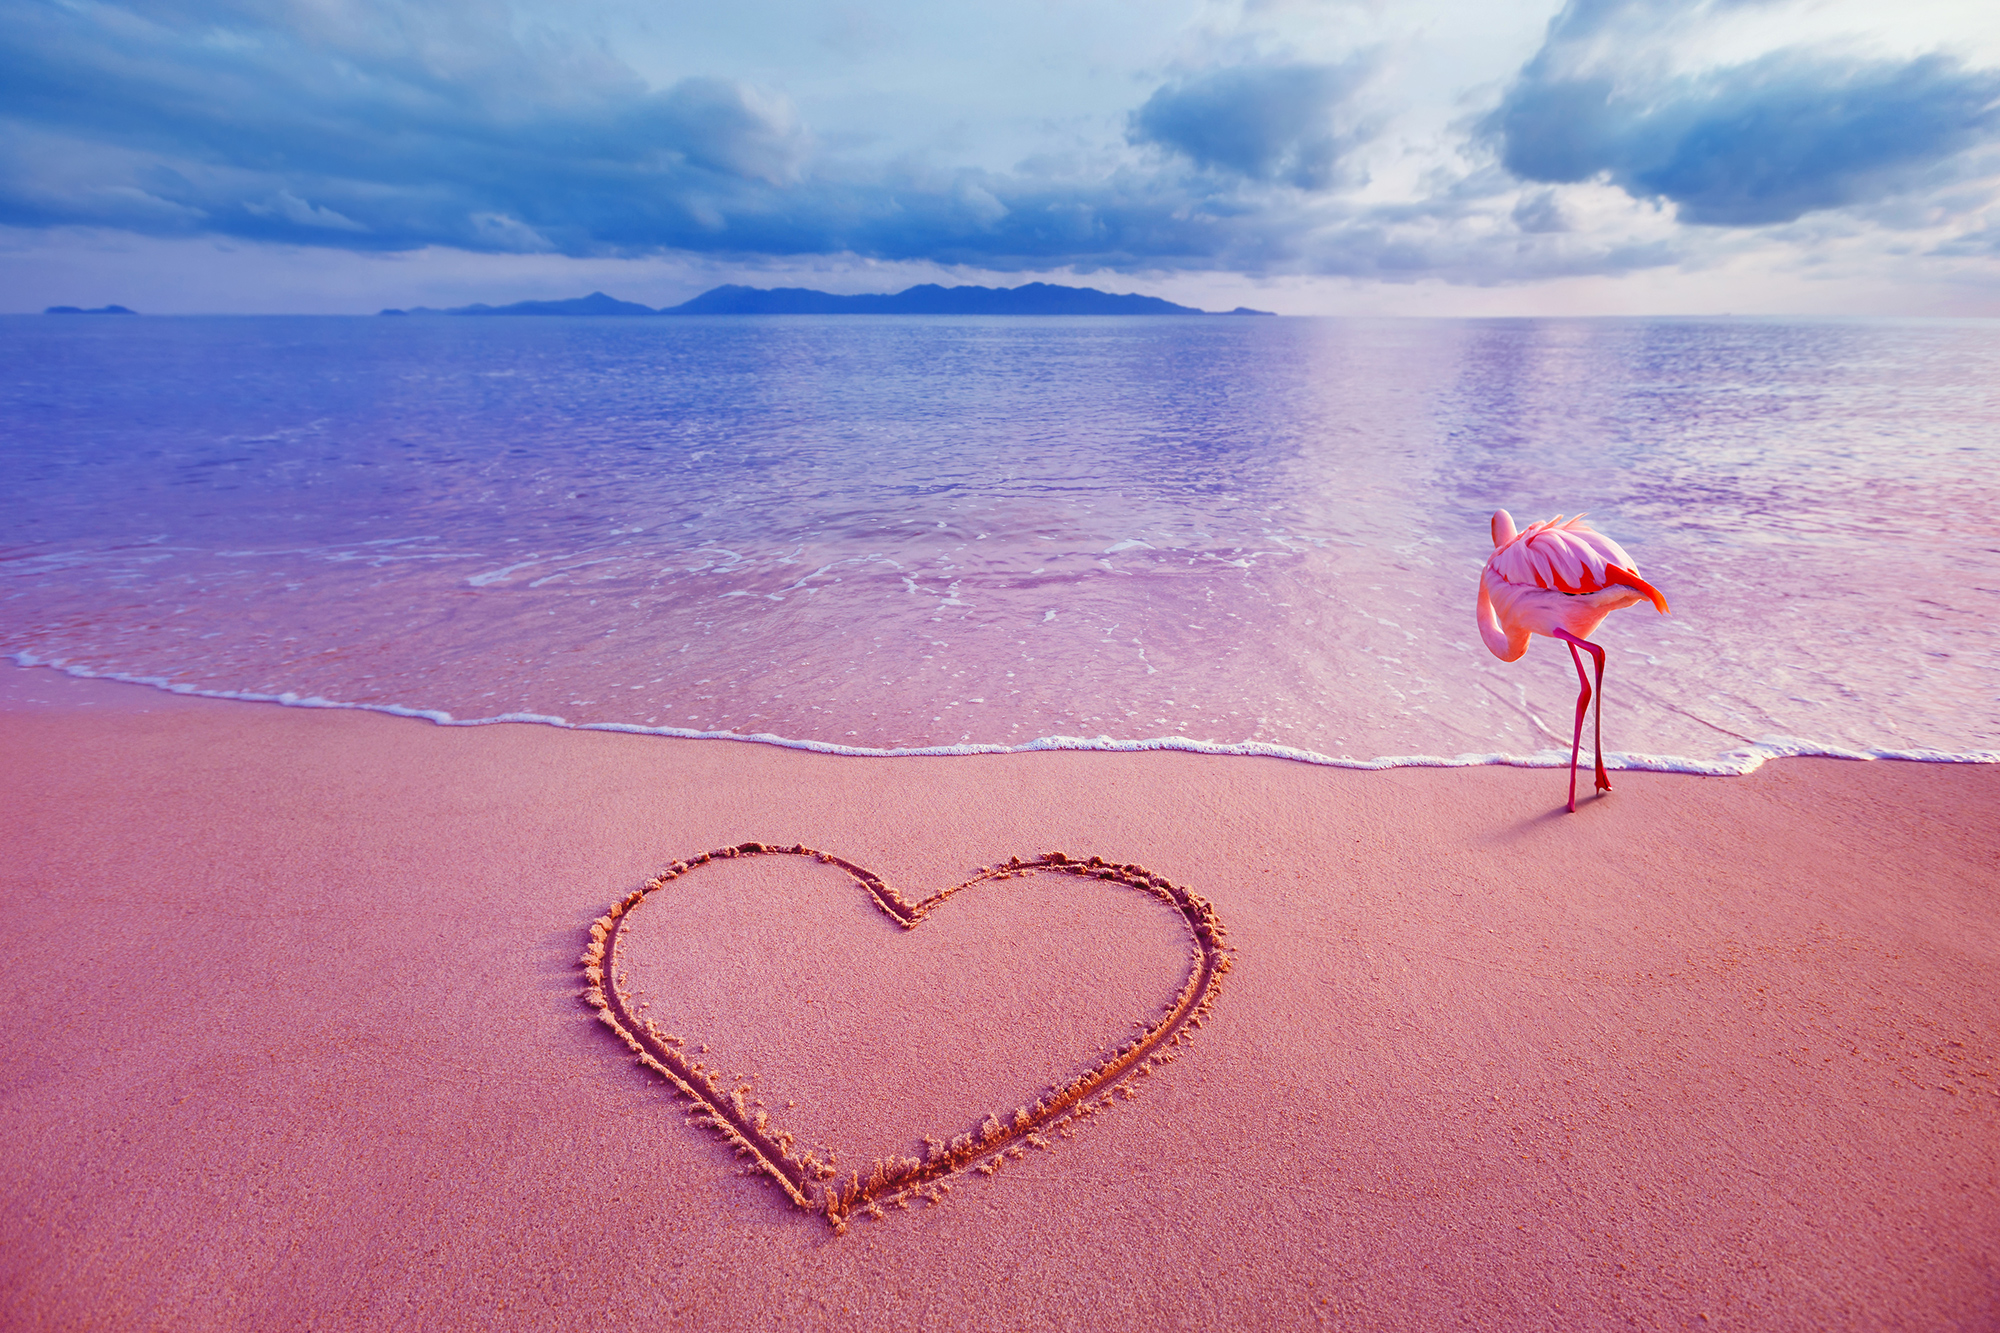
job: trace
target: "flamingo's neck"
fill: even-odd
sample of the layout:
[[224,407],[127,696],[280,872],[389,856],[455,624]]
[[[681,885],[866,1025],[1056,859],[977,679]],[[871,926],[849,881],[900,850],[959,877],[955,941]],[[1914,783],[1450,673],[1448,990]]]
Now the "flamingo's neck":
[[1491,652],[1502,661],[1512,662],[1523,656],[1527,648],[1528,630],[1522,626],[1511,635],[1501,625],[1483,576],[1477,598],[1476,621],[1482,639]]

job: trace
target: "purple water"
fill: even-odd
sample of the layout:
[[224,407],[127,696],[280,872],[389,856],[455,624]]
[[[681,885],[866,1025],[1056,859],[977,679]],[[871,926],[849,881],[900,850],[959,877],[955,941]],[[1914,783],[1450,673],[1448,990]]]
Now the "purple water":
[[1626,764],[1725,772],[1798,751],[1990,757],[2000,748],[2000,325],[1986,322],[821,318],[683,319],[0,318],[0,649],[19,660],[221,694],[391,707],[461,720],[518,716],[875,750],[1064,742],[1232,747],[1351,761],[1566,761],[1574,672],[1549,642],[1504,665],[1479,644],[1471,611],[1491,510],[1504,505],[1522,522],[1587,509],[1673,603],[1670,618],[1636,607],[1609,620],[1605,742]]

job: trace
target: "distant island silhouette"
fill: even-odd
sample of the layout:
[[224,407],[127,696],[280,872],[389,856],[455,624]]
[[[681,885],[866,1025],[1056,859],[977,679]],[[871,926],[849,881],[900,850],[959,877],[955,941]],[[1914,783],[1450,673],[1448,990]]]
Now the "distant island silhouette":
[[[1148,296],[1111,294],[1092,288],[1076,288],[1036,282],[1012,289],[924,284],[893,294],[837,295],[804,288],[760,289],[737,285],[722,285],[679,305],[658,310],[597,292],[570,300],[524,301],[498,307],[482,303],[447,309],[384,309],[380,315],[663,317],[667,316],[811,314],[824,315],[1098,315],[1201,316],[1214,313]],[[1225,314],[1269,316],[1273,313],[1239,307]]]
[[121,305],[112,304],[96,308],[85,308],[63,305],[47,307],[43,314],[54,315],[134,315],[138,313]]
[[407,309],[385,309],[379,312],[382,316],[425,315],[475,316],[632,316],[652,317],[663,313],[645,305],[618,300],[598,291],[586,297],[547,301],[524,301],[498,307],[480,303],[448,309],[418,307]]

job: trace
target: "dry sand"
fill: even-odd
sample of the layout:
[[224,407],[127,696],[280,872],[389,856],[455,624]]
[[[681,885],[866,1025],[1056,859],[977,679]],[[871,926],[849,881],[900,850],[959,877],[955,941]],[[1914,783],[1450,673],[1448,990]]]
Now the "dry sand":
[[[1367,773],[1164,752],[854,761],[757,746],[510,726],[452,729],[377,715],[207,701],[11,668],[0,671],[0,797],[5,813],[0,1080],[0,1305],[8,1329],[1071,1327],[1995,1329],[2000,1307],[2000,768],[1790,760],[1738,780],[1621,773],[1614,795],[1563,814],[1564,774],[1510,769]],[[1054,850],[1142,866],[1213,901],[1235,952],[1206,1026],[1114,1106],[928,1201],[835,1232],[742,1165],[578,998],[591,921],[677,858],[750,839],[833,850],[918,899],[998,860]],[[844,1171],[929,1126],[953,1136],[1088,1069],[1171,999],[1189,959],[1186,928],[1135,888],[1047,874],[977,884],[903,932],[849,878],[815,861],[769,858],[677,878],[635,909],[634,1002],[713,1051],[694,1056],[821,1139]]]

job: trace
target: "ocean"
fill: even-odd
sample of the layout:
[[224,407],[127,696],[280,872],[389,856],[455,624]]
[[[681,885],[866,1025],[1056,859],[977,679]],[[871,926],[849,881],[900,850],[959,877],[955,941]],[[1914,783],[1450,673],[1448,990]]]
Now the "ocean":
[[0,651],[21,663],[229,698],[383,709],[455,724],[515,721],[731,738],[866,754],[1065,747],[1190,749],[1349,764],[1567,763],[1575,678],[1567,652],[1542,639],[1513,665],[1486,653],[1472,616],[1494,508],[1527,521],[1582,512],[1630,552],[1673,609],[1628,608],[1607,620],[1604,738],[1612,766],[1739,774],[1784,753],[2000,760],[2000,323],[1988,321],[1568,320],[820,317],[632,319],[0,317]]

